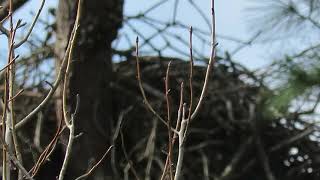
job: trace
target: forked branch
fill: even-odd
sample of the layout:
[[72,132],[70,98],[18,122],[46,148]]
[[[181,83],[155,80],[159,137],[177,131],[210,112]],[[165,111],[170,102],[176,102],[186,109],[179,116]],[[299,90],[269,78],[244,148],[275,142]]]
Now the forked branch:
[[[179,143],[178,158],[174,179],[175,180],[180,180],[184,154],[185,143],[187,136],[187,132],[189,124],[193,119],[195,119],[201,108],[205,98],[208,86],[210,76],[213,65],[215,60],[216,54],[216,48],[215,21],[214,0],[211,0],[212,29],[211,34],[211,52],[209,61],[207,67],[204,82],[199,100],[194,110],[193,109],[193,101],[194,97],[193,90],[193,68],[194,64],[193,60],[192,43],[192,26],[190,29],[190,70],[189,77],[190,95],[189,108],[185,102],[184,104],[183,95],[183,91],[184,89],[183,82],[181,83],[180,98],[179,108],[177,113],[178,115],[176,127],[174,130],[171,126],[170,119],[170,113],[169,92],[168,81],[169,77],[170,63],[168,65],[165,81],[165,90],[167,106],[167,113],[168,121],[166,122],[153,108],[147,98],[142,84],[140,68],[138,45],[139,41],[137,37],[136,44],[136,59],[137,77],[140,90],[147,108],[151,112],[168,127],[169,132],[168,153],[163,173],[161,179],[165,178],[167,174],[167,170],[169,170],[170,179],[172,179],[171,160],[172,147],[174,146],[175,140],[178,136]],[[170,129],[176,133],[172,137]]]

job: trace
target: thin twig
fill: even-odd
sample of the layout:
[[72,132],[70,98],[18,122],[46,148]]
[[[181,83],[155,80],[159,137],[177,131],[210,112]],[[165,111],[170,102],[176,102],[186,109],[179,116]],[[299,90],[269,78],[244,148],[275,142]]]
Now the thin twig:
[[129,167],[129,168],[135,177],[136,180],[140,180],[140,179],[137,172],[134,167],[132,162],[129,158],[128,154],[125,147],[124,139],[121,127],[120,129],[121,145],[124,155],[128,163]]
[[148,157],[148,160],[147,165],[145,169],[145,180],[149,180],[151,179],[151,175],[152,165],[154,160],[154,156],[155,146],[157,128],[158,120],[154,119],[153,120],[153,126],[151,130],[151,131],[146,148],[144,155],[144,157]]
[[171,134],[171,118],[170,106],[169,95],[170,91],[169,86],[169,75],[171,63],[171,60],[168,64],[166,73],[165,82],[165,96],[167,107],[167,118],[168,136],[168,151],[165,166],[162,174],[161,179],[162,180],[166,177],[167,171],[168,167],[169,169],[169,174],[170,180],[174,179],[173,178],[172,167],[172,146],[173,142]]
[[[15,71],[16,69],[14,57],[15,57],[14,44],[16,32],[21,23],[21,19],[20,21],[19,19],[15,27],[13,25],[13,15],[12,17],[13,9],[12,0],[10,0],[9,9],[9,14],[11,14],[9,17],[10,30],[8,31],[10,32],[8,41],[9,43],[9,47],[8,64],[10,64],[6,70],[6,74],[7,78],[6,85],[8,88],[8,98],[4,100],[8,103],[7,123],[5,135],[5,141],[8,145],[8,151],[14,150],[13,151],[16,156],[19,163],[23,166],[22,152],[21,151],[19,142],[17,137],[17,133],[15,128],[16,120],[14,107],[15,85],[15,75],[16,75]],[[23,173],[19,168],[18,175],[18,179],[22,179],[23,175]],[[10,169],[8,169],[7,176],[8,180],[10,180],[12,175],[10,171]],[[10,162],[9,161],[6,168],[10,167]],[[8,156],[10,156],[9,153]]]
[[113,145],[111,145],[104,154],[98,162],[86,173],[82,175],[75,179],[76,180],[83,180],[87,178],[93,173],[96,168],[97,170],[97,168],[105,158],[106,156],[113,147]]
[[[166,125],[168,126],[167,122],[154,110],[147,98],[142,84],[141,75],[140,67],[139,52],[139,39],[137,36],[136,41],[136,61],[137,77],[139,88],[141,93],[143,97],[143,101],[147,108],[149,110],[162,122]],[[171,128],[172,131],[176,133],[179,133],[173,128]]]
[[37,22],[41,12],[42,12],[43,7],[45,3],[45,0],[42,0],[41,4],[35,17],[28,31],[26,36],[18,43],[14,46],[14,50],[15,49],[19,47],[26,42],[31,34],[36,23]]
[[38,172],[42,164],[49,158],[56,146],[56,144],[58,140],[58,138],[64,130],[66,126],[62,127],[62,121],[60,121],[58,127],[58,128],[54,137],[53,138],[42,153],[41,154],[38,159],[34,166],[31,168],[30,172],[32,172],[32,176],[34,177]]
[[[0,21],[0,25],[1,27],[4,21],[6,21],[9,17],[9,13],[7,16]],[[4,27],[2,27],[2,28],[3,28]]]
[[59,174],[59,178],[57,179],[62,180],[63,180],[67,169],[67,167],[71,158],[71,154],[73,146],[73,142],[75,138],[75,133],[74,135],[75,131],[74,133],[75,130],[73,121],[72,118],[70,124],[68,128],[70,131],[68,143],[64,159],[63,164],[61,170]]
[[[181,123],[183,107],[183,99],[184,95],[183,97],[184,89],[184,84],[183,81],[180,85],[180,100],[178,112],[176,124],[176,128],[175,128],[178,133],[180,128]],[[169,156],[167,156],[166,161],[164,166],[162,175],[160,179],[161,180],[163,180],[165,178],[166,172],[169,162]],[[174,147],[175,142],[177,138],[178,136],[179,138],[179,134],[175,133],[174,133],[171,144],[173,144],[170,146]]]
[[[180,100],[179,105],[177,118],[176,125],[176,130],[179,131],[181,122],[182,114],[183,107],[184,89],[184,84],[183,81],[180,85]],[[174,134],[173,139],[173,146],[175,142],[176,137],[177,139],[178,134]]]
[[[71,153],[73,149],[73,144],[75,137],[75,130],[74,121],[78,113],[80,101],[80,98],[78,94],[77,96],[76,105],[75,110],[70,119],[69,124],[67,127],[69,130],[70,131],[68,143],[64,159],[61,170],[60,171],[58,180],[63,180],[69,163],[71,158]],[[79,4],[78,7],[80,6]],[[82,0],[78,0],[80,1]]]
[[214,0],[211,0],[211,5],[212,23],[212,32],[211,36],[212,40],[211,49],[211,54],[207,68],[207,69],[203,86],[201,94],[197,105],[191,116],[191,120],[195,119],[195,118],[199,111],[201,106],[203,103],[206,93],[208,85],[209,77],[210,77],[211,69],[215,60],[216,54],[216,48],[217,44],[216,44],[215,25],[215,15],[214,4]]
[[38,149],[41,149],[42,152],[41,143],[41,139],[43,124],[43,113],[40,112],[37,117],[37,121],[35,126],[34,135],[33,142],[34,146]]
[[16,125],[16,129],[19,129],[29,122],[29,121],[33,119],[31,118],[35,115],[43,108],[45,107],[51,98],[52,98],[62,79],[65,75],[65,70],[70,57],[69,56],[70,52],[74,46],[75,43],[74,38],[76,33],[77,27],[78,29],[78,24],[75,23],[75,24],[71,33],[71,34],[66,51],[66,52],[62,61],[57,77],[52,87],[47,95],[41,103],[25,117]]
[[[3,21],[1,21],[0,24],[0,32],[2,32],[7,38],[11,35],[10,34],[9,30],[4,27],[3,25]],[[9,18],[11,15],[12,14],[8,14],[4,20]]]
[[20,56],[17,56],[12,60],[0,70],[0,72],[4,71],[5,70],[14,63],[15,63],[16,59]]
[[9,151],[8,146],[4,141],[2,137],[0,137],[0,141],[3,147],[4,147],[4,151],[8,152],[9,156],[8,156],[11,161],[15,164],[15,166],[19,168],[19,170],[21,170],[24,175],[24,178],[31,180],[34,180],[33,177],[31,177],[27,170],[24,167],[18,160],[13,153]]
[[186,112],[186,106],[184,103],[182,114],[182,119],[179,131],[179,141],[178,158],[176,170],[175,175],[175,180],[179,180],[181,176],[185,147],[185,143],[187,136],[187,132],[189,124],[190,121],[195,118],[204,100],[204,99],[207,89],[209,79],[211,70],[216,54],[216,47],[215,40],[216,42],[215,27],[215,17],[214,4],[214,0],[211,0],[212,23],[212,41],[211,54],[205,77],[205,79],[202,90],[200,98],[197,105],[195,109],[192,114],[193,96],[193,68],[192,35],[192,26],[190,29],[190,73],[189,77],[190,95],[190,101],[189,108],[188,117],[185,116]]
[[70,69],[70,65],[72,56],[73,49],[75,44],[75,40],[77,35],[77,31],[79,26],[79,22],[81,14],[81,4],[82,6],[81,0],[79,0],[78,3],[76,20],[73,28],[74,32],[73,36],[71,38],[71,46],[70,51],[68,55],[67,66],[65,70],[64,78],[63,91],[63,103],[62,107],[64,116],[64,120],[68,129],[69,129],[70,133],[69,135],[69,139],[65,155],[62,167],[60,171],[58,180],[63,180],[70,160],[71,158],[71,153],[73,149],[73,142],[75,138],[75,125],[74,121],[79,110],[80,102],[80,97],[78,94],[76,97],[76,106],[74,112],[71,116],[71,118],[68,117],[66,111],[66,96],[67,94],[66,89],[68,77]]
[[188,119],[186,117],[186,110],[187,108],[185,103],[183,106],[182,117],[182,119],[179,132],[179,141],[178,158],[176,168],[176,170],[174,180],[179,180],[181,176],[183,161],[185,150],[185,142],[184,144],[185,137],[184,137],[187,124]]
[[21,89],[21,90],[17,92],[14,96],[9,99],[8,102],[12,101],[16,98],[23,92],[24,92],[24,89]]
[[168,136],[168,160],[169,172],[170,180],[173,180],[172,161],[172,144],[171,127],[171,118],[170,103],[170,99],[169,95],[170,91],[169,86],[169,75],[171,63],[171,60],[168,64],[166,73],[165,82],[165,92],[167,108],[167,118]]
[[184,140],[182,141],[186,141],[187,134],[189,125],[191,119],[193,103],[193,70],[194,66],[193,53],[193,44],[192,37],[193,29],[191,26],[189,31],[190,33],[190,37],[189,41],[190,45],[189,51],[190,49],[190,65],[189,69],[190,69],[189,79],[190,97],[189,107],[188,114],[187,122],[185,131],[184,132]]

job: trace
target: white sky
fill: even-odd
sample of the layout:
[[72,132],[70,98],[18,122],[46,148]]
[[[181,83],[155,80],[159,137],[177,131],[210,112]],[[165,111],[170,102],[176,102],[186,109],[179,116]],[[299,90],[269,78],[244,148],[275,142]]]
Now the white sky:
[[[245,11],[250,5],[251,0],[216,0],[216,26],[218,35],[228,36],[243,40],[247,40],[254,35],[249,29],[246,15],[248,15]],[[246,48],[239,52],[234,59],[251,69],[256,69],[271,62],[270,56],[265,54],[267,52],[262,49],[263,46],[255,45],[255,46]],[[186,24],[194,27],[207,28],[207,25],[201,19],[195,11],[192,11],[188,5],[187,0],[180,0],[178,15],[178,19]],[[160,1],[158,0],[125,0],[125,14],[134,14],[145,9]],[[15,17],[22,17],[25,22],[31,22],[31,11],[35,11],[39,7],[40,1],[38,0],[29,0],[30,2],[21,10],[15,14]],[[168,5],[161,7],[152,14],[158,18],[166,18],[171,17],[170,12],[172,12],[172,5],[168,4]],[[4,54],[6,47],[6,42],[3,36],[0,36],[0,52],[1,64],[5,62],[6,54]],[[206,12],[209,16],[210,12],[210,0],[195,0],[204,12]],[[234,44],[229,41],[218,39],[220,49],[227,50],[231,50],[234,48]],[[44,9],[56,6],[57,2],[56,0],[47,0],[46,4]],[[35,34],[40,35],[45,34],[41,28],[36,28],[34,32]],[[46,10],[45,9],[42,14],[44,18],[46,14]],[[135,39],[135,36],[129,38]]]

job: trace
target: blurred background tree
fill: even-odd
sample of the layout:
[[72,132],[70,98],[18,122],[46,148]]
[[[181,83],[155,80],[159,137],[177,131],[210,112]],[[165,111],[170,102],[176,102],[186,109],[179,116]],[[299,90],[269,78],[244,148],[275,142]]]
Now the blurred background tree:
[[[268,109],[276,115],[282,115],[291,112],[297,112],[316,115],[318,111],[319,91],[319,53],[318,53],[320,46],[318,41],[319,37],[320,24],[319,20],[320,6],[320,1],[316,0],[305,0],[301,1],[291,0],[270,0],[263,3],[257,2],[253,5],[248,14],[250,14],[252,27],[257,31],[262,32],[260,39],[271,46],[275,51],[276,56],[270,66],[265,67],[262,73],[269,85],[275,88],[274,96],[268,100]],[[318,119],[315,115],[314,119]]]

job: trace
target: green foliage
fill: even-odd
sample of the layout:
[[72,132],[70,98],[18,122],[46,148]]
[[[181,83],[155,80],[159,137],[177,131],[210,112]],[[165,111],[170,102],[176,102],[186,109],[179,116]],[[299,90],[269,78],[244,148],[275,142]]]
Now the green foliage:
[[[270,38],[270,35],[273,40],[277,40],[274,38],[283,35],[286,37],[291,36],[297,36],[297,34],[304,36],[307,30],[320,30],[320,24],[317,20],[320,12],[320,0],[273,0],[259,1],[255,0],[256,4],[252,8],[248,9],[249,14],[248,17],[252,20],[253,24],[252,28],[258,31],[269,32],[268,35]],[[295,31],[297,33],[291,33]]]
[[287,74],[288,78],[282,85],[275,90],[274,94],[268,94],[263,97],[268,99],[266,102],[266,106],[268,114],[270,113],[274,116],[282,116],[288,113],[288,108],[292,105],[292,101],[297,99],[313,89],[313,88],[317,88],[320,84],[320,66],[316,66],[309,69],[304,69],[303,66],[295,65],[291,65],[289,69]]
[[[313,94],[319,90],[320,80],[320,54],[319,56],[320,44],[316,38],[320,31],[320,23],[319,19],[320,11],[320,0],[268,0],[266,1],[254,1],[258,3],[251,9],[253,24],[255,29],[263,32],[272,43],[279,39],[279,37],[286,37],[281,41],[284,41],[280,50],[284,50],[288,46],[292,46],[293,52],[281,52],[287,55],[284,57],[277,57],[275,62],[269,67],[265,76],[272,80],[270,85],[275,86],[274,92],[263,92],[264,109],[266,116],[281,117],[288,114],[293,109],[297,109],[295,102],[309,101],[309,98],[302,98],[309,94]],[[294,44],[287,43],[289,37],[294,39]]]

